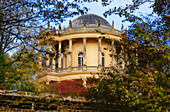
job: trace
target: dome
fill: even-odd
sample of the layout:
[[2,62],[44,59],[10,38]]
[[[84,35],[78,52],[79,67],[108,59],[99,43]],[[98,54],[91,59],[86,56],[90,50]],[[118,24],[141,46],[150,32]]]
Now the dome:
[[100,25],[103,26],[107,27],[111,27],[111,26],[108,21],[107,21],[103,18],[97,15],[93,14],[87,14],[83,15],[77,18],[72,21],[72,27],[83,27],[84,25],[84,19],[86,23],[86,26],[98,26],[98,22],[100,19]]

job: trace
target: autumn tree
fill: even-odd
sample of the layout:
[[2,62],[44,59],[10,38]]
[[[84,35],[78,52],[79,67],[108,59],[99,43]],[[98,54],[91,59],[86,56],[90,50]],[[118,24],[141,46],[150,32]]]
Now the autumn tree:
[[[146,0],[135,0],[130,4],[125,7],[115,7],[114,9],[110,9],[103,14],[106,16],[113,14],[117,14],[121,17],[125,17],[124,23],[127,21],[131,23],[127,30],[123,36],[122,40],[117,43],[124,45],[124,52],[122,53],[124,61],[126,62],[126,66],[123,73],[118,70],[117,71],[113,70],[113,72],[101,74],[102,80],[98,81],[93,80],[93,85],[98,85],[90,87],[90,94],[86,96],[88,100],[92,102],[92,108],[96,110],[103,111],[164,111],[168,111],[169,97],[169,75],[169,39],[169,11],[168,7],[170,6],[168,0],[158,0],[154,1]],[[153,10],[152,14],[136,16],[133,12],[141,6],[149,1],[150,6]],[[107,6],[109,5],[108,1],[105,1]]]
[[[37,42],[39,31],[40,26],[41,24],[44,28],[47,23],[47,21],[53,22],[57,25],[65,20],[65,18],[72,17],[75,15],[82,14],[88,10],[84,7],[80,7],[80,4],[82,1],[54,0],[47,0],[49,1],[39,0],[32,1],[26,0],[1,0],[0,3],[1,4],[0,9],[0,74],[1,72],[0,79],[0,83],[1,81],[0,88],[1,88],[5,89],[6,85],[6,84],[11,86],[7,86],[10,87],[16,84],[20,79],[23,74],[24,76],[23,72],[28,72],[25,74],[31,74],[31,78],[35,73],[35,69],[37,69],[37,67],[32,65],[29,65],[33,71],[31,72],[27,70],[27,66],[25,62],[29,64],[31,64],[32,63],[27,61],[34,61],[35,64],[37,60],[34,59],[28,60],[33,57],[31,57],[30,53],[29,53],[25,51],[29,51],[28,46],[29,46],[35,49],[34,53],[37,53],[38,49],[37,47],[38,45],[38,40]],[[21,76],[17,76],[20,74]]]

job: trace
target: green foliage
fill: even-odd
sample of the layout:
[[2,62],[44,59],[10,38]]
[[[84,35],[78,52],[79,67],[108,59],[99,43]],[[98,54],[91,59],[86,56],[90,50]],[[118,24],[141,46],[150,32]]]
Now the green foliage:
[[49,1],[39,0],[32,1],[24,0],[12,0],[8,1],[4,0],[1,0],[0,13],[0,74],[1,72],[0,79],[0,89],[13,89],[31,91],[35,90],[39,91],[37,80],[33,77],[38,71],[37,59],[38,43],[38,38],[40,25],[46,25],[47,21],[54,22],[56,25],[65,20],[65,18],[72,17],[76,15],[85,13],[88,9],[86,7],[82,7],[78,6],[83,2],[81,1],[74,1],[62,0],[64,1],[56,0]]
[[[126,35],[122,35],[125,37],[119,42],[115,42],[116,44],[120,44],[124,46],[124,51],[122,55],[126,56],[122,59],[126,62],[126,66],[123,72],[120,70],[116,71],[115,69],[112,70],[113,72],[101,74],[101,80],[96,83],[96,81],[90,83],[90,93],[87,97],[87,100],[93,102],[92,108],[96,110],[103,111],[123,111],[127,112],[136,111],[169,111],[169,91],[170,93],[169,84],[170,86],[169,77],[169,58],[169,35],[170,37],[169,29],[169,25],[168,12],[167,7],[169,7],[169,3],[161,0],[151,2],[151,6],[154,9],[152,13],[145,16],[141,15],[139,18],[131,13],[139,8],[138,7],[147,2],[150,2],[149,0],[138,0],[131,2],[133,3],[124,7],[116,7],[105,12],[105,16],[112,14],[119,14],[120,17],[124,16],[126,21],[133,23],[130,25]],[[156,16],[152,15],[156,13]]]

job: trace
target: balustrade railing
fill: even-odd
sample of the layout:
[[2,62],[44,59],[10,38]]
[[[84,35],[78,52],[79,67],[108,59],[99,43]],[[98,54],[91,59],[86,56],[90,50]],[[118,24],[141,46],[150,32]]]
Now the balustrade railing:
[[84,32],[95,31],[93,32],[97,31],[95,32],[99,31],[114,33],[120,35],[124,32],[110,27],[103,27],[91,26],[87,26],[85,27],[77,27],[67,28],[62,30],[48,29],[48,28],[42,31],[45,32],[50,32],[50,34],[63,34],[73,32],[81,32],[82,31]]
[[44,72],[53,72],[57,74],[65,73],[72,72],[88,71],[92,71],[107,72],[114,72],[114,71],[113,67],[101,67],[101,65],[99,69],[99,66],[75,66],[75,67],[61,68],[56,68],[55,70],[51,68],[50,69],[46,68],[43,69]]

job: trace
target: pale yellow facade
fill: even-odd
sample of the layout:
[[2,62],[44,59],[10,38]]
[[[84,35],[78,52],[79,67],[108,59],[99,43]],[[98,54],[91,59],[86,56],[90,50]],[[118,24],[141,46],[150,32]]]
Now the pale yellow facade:
[[[43,75],[40,77],[40,81],[46,82],[48,84],[51,82],[68,80],[81,79],[83,80],[85,86],[85,80],[89,77],[93,77],[95,73],[103,72],[101,71],[104,67],[105,68],[113,67],[118,68],[118,65],[115,57],[109,55],[112,54],[117,53],[116,47],[114,43],[115,43],[116,40],[121,40],[121,35],[123,32],[115,29],[112,27],[104,27],[99,25],[98,27],[94,26],[72,27],[67,27],[69,28],[63,30],[47,29],[50,32],[48,36],[45,40],[46,41],[44,45],[44,40],[40,40],[39,49],[40,47],[41,50],[42,46],[46,46],[47,53],[44,57],[40,52],[39,63],[41,67],[41,72],[39,73]],[[42,61],[45,56],[47,58],[44,67]],[[106,38],[110,40],[111,42],[104,42],[107,40],[103,39]],[[51,56],[50,53],[55,55]],[[97,74],[95,77],[97,78]]]

